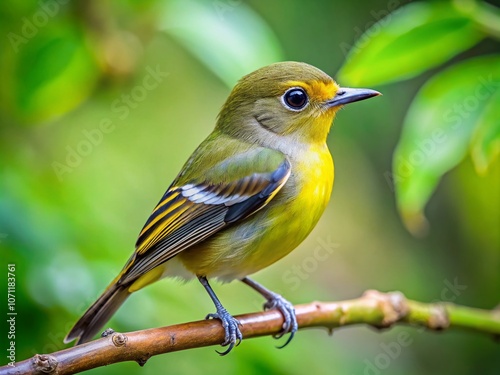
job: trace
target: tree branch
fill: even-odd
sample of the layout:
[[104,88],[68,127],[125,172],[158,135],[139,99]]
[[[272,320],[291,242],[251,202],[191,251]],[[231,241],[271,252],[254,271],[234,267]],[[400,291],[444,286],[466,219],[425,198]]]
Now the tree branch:
[[[383,293],[376,291],[367,291],[358,299],[336,302],[316,302],[295,306],[297,319],[300,329],[310,327],[325,327],[331,332],[334,328],[357,324],[367,324],[377,328],[387,328],[397,323],[422,326],[432,330],[441,330],[451,328],[462,328],[492,335],[496,339],[500,338],[500,310],[489,311],[461,306],[449,303],[433,303],[429,304],[408,300],[399,292]],[[13,374],[72,374],[98,367],[125,361],[137,361],[142,367],[151,356],[171,352],[219,344],[224,340],[224,332],[218,320],[205,320],[123,334],[111,331],[106,337],[91,342],[46,355],[38,355],[11,366],[0,367],[0,375]],[[284,320],[278,311],[270,311],[241,315],[236,318],[242,323],[241,331],[245,339],[279,333]]]

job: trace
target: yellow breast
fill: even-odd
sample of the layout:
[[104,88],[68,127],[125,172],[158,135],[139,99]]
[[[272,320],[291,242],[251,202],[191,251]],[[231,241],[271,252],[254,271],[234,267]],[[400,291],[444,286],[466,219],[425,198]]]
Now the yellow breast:
[[322,148],[312,148],[291,160],[292,172],[289,179],[280,191],[266,207],[243,221],[221,232],[197,246],[183,252],[178,256],[187,269],[195,274],[218,278],[226,281],[244,277],[268,266],[288,254],[302,242],[316,225],[330,198],[334,177],[333,162],[327,147]]

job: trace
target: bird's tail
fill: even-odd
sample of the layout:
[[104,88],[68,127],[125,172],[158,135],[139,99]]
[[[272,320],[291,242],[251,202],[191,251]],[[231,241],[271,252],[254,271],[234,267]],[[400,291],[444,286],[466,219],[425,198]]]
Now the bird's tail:
[[117,285],[116,280],[115,279],[105,291],[90,307],[78,321],[64,339],[65,344],[77,339],[76,345],[84,343],[90,340],[104,325],[111,317],[114,313],[123,303],[131,293],[129,291],[129,285]]

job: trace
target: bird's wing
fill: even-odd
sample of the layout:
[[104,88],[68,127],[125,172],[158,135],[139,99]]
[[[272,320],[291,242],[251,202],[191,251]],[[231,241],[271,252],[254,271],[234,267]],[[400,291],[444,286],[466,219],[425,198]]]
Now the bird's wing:
[[[178,184],[184,180],[182,173],[164,195],[152,213],[141,232],[136,245],[136,251],[124,268],[118,283],[129,283],[186,249],[216,233],[229,224],[242,220],[265,206],[278,192],[290,176],[291,166],[287,158],[278,151],[257,147],[237,154],[216,163],[205,172],[202,177],[194,181]],[[193,161],[186,163],[185,168],[189,168]]]

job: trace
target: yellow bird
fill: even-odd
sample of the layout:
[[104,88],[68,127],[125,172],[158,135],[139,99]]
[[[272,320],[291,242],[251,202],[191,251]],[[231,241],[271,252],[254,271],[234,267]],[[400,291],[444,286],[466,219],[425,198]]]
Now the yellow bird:
[[194,152],[154,209],[139,235],[135,251],[122,270],[100,297],[86,312],[67,335],[65,343],[77,339],[77,344],[89,341],[102,327],[130,294],[161,278],[173,276],[188,279],[196,276],[215,303],[216,313],[206,316],[221,320],[225,333],[226,354],[243,339],[238,321],[227,312],[208,283],[208,279],[215,278],[225,282],[237,279],[252,287],[266,299],[265,309],[278,309],[284,316],[283,330],[275,338],[291,333],[284,346],[288,344],[298,328],[293,305],[282,297],[247,277],[274,263],[289,253],[303,241],[318,222],[330,198],[334,177],[334,166],[326,141],[335,114],[343,105],[380,95],[376,90],[341,88],[330,76],[308,64],[296,62],[281,62],[261,68],[243,77],[234,88],[220,111],[215,128]]

